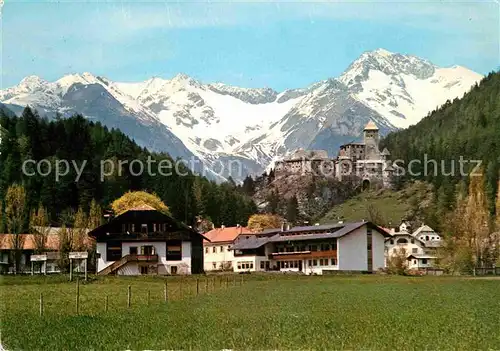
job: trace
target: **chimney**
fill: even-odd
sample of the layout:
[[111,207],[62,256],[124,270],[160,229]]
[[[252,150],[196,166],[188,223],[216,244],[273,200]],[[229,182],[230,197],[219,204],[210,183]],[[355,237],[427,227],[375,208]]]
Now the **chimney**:
[[337,222],[340,224],[343,224],[343,220],[341,220]]
[[225,225],[223,223],[221,226],[221,229],[225,229]]
[[318,226],[319,226],[319,223],[316,223],[313,225]]
[[283,220],[281,227],[281,232],[284,232],[286,228],[285,227],[285,223]]
[[240,228],[240,224],[235,225],[238,227],[236,228]]
[[291,224],[287,223],[286,228],[287,232],[288,231],[290,230],[290,225]]

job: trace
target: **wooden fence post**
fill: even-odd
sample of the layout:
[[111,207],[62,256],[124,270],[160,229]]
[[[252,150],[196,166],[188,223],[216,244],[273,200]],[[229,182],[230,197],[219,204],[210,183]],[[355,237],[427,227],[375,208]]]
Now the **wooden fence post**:
[[105,299],[105,312],[108,312],[108,297],[106,294]]
[[183,296],[183,280],[181,276],[180,281],[180,297],[182,300]]
[[132,286],[128,285],[127,303],[127,308],[130,308],[131,306],[131,287]]
[[229,285],[229,276],[227,276],[226,279],[226,289]]
[[166,303],[168,300],[168,291],[167,280],[165,280],[164,293],[164,302]]
[[76,284],[76,313],[78,316],[79,312],[79,289],[80,291],[79,286],[79,280],[77,277]]
[[199,293],[199,278],[196,278],[196,294],[198,297]]
[[244,285],[243,284],[243,277],[244,279],[243,275],[241,275],[240,286]]
[[40,317],[42,317],[43,313],[43,295],[44,294],[40,293],[39,302],[39,309]]
[[150,303],[150,291],[148,288],[147,295],[147,304],[149,307]]
[[206,277],[205,292],[208,293],[209,285],[209,279],[210,278]]

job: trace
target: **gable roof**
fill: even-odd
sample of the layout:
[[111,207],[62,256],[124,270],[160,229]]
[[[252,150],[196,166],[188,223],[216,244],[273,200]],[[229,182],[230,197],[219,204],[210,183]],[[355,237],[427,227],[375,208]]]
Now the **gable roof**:
[[379,129],[376,125],[371,119],[364,128],[364,130],[379,130]]
[[[203,234],[211,243],[229,242],[233,242],[240,234],[253,234],[247,227],[238,226],[234,227],[215,228]],[[206,242],[208,241],[203,241]]]
[[[232,248],[237,250],[246,249],[255,249],[260,247],[269,242],[284,242],[306,240],[313,240],[333,238],[339,238],[344,236],[365,225],[371,226],[387,238],[391,235],[376,225],[374,225],[370,222],[354,222],[352,223],[343,223],[329,224],[318,226],[307,226],[291,228],[292,229],[282,232],[280,230],[271,236],[265,237],[252,237],[245,239],[237,240]],[[313,233],[291,235],[287,235],[288,233],[307,232],[311,232],[312,230]],[[315,233],[314,230],[319,231],[331,230],[331,232],[323,233]]]
[[412,235],[415,236],[423,232],[429,232],[436,233],[432,228],[427,225],[424,224],[415,231]]
[[[35,241],[35,234],[18,234],[21,236],[21,240],[23,240],[23,246],[22,250],[35,250],[36,246]],[[12,242],[15,234],[0,234],[0,250],[13,250]],[[55,251],[59,250],[59,234],[48,234],[46,243],[45,250],[51,250]],[[84,239],[84,243],[89,247],[93,240],[89,237],[85,235]]]
[[151,206],[147,204],[142,204],[137,206],[136,206],[125,211],[123,212],[130,211],[156,211],[156,209]]
[[[168,224],[168,228],[171,232],[182,231],[188,232],[192,234],[199,235],[205,240],[211,241],[191,227],[182,222],[175,219],[170,215],[155,209],[147,205],[141,205],[134,208],[129,209],[112,218],[106,223],[88,232],[88,235],[96,239],[103,238],[107,238],[110,232],[114,234],[121,233],[121,229],[117,229],[117,224],[129,221],[137,223],[137,220],[146,220],[149,222],[157,223],[163,221]],[[155,238],[148,238],[152,240]],[[112,230],[114,227],[115,231]]]

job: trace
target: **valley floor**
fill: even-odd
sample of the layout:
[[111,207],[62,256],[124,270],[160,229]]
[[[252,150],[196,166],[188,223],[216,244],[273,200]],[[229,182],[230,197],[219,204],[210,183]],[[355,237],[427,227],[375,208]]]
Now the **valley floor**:
[[[75,314],[76,284],[67,282],[67,277],[2,277],[0,286],[2,326],[1,334],[4,347],[10,350],[71,350],[164,349],[192,349],[196,350],[247,349],[300,350],[309,349],[392,349],[405,350],[428,349],[500,349],[500,281],[449,277],[347,276],[318,276],[244,275],[232,276],[199,277],[197,297],[197,277],[168,278],[168,304],[164,302],[165,278],[141,277],[114,277],[95,279],[86,284],[80,284],[80,314]],[[39,294],[43,292],[44,306],[43,317],[39,315]],[[127,308],[128,285],[131,292],[131,307]],[[108,295],[108,312],[104,310]]]

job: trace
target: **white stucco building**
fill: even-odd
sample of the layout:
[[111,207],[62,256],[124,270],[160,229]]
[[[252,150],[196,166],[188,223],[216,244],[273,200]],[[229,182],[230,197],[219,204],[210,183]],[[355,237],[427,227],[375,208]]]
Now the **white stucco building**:
[[233,247],[234,251],[235,271],[266,271],[270,270],[298,272],[306,274],[322,274],[329,271],[373,272],[385,266],[384,257],[384,244],[385,238],[391,236],[385,230],[369,222],[358,222],[354,223],[342,223],[322,225],[269,230],[250,236],[239,236],[235,241]]
[[234,252],[231,248],[234,241],[238,236],[243,234],[248,235],[252,235],[248,229],[239,225],[232,227],[227,227],[223,226],[220,228],[215,228],[204,234],[204,236],[209,240],[204,240],[203,244],[204,248],[204,269],[206,272],[211,271],[233,271],[235,266],[234,257]]
[[400,226],[398,231],[394,230],[390,231],[391,237],[387,238],[385,242],[386,262],[392,257],[399,255],[404,255],[407,259],[407,267],[410,269],[433,268],[437,258],[436,249],[442,245],[442,238],[433,229],[424,224],[412,233],[409,232],[410,226],[404,221]]
[[113,274],[120,275],[154,275],[203,273],[203,243],[204,237],[191,228],[177,221],[170,216],[146,205],[142,205],[131,209],[115,217],[105,224],[89,232],[89,236],[96,240],[97,263],[97,270],[99,275]]

